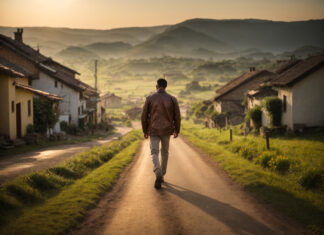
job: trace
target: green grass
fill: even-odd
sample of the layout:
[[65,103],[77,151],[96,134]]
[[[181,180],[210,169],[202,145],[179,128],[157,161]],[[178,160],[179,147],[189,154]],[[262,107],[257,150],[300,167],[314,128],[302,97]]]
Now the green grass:
[[[75,224],[89,206],[96,202],[101,194],[111,186],[119,173],[125,165],[131,160],[137,149],[139,142],[142,138],[140,131],[132,131],[126,135],[120,140],[112,142],[107,145],[96,147],[90,150],[80,154],[65,162],[60,166],[50,168],[46,171],[34,173],[23,177],[19,177],[12,181],[7,183],[0,188],[0,233],[11,234],[48,234],[61,233],[69,227]],[[43,230],[40,229],[40,224],[45,226]],[[57,225],[52,221],[60,221]],[[45,218],[44,213],[49,213]],[[47,224],[44,220],[48,220]]]
[[281,156],[289,160],[290,166],[288,171],[283,173],[271,167],[262,167],[260,159],[260,155],[265,155],[266,150],[264,138],[253,136],[243,137],[237,129],[234,131],[233,142],[229,142],[229,130],[220,131],[215,129],[209,129],[205,128],[201,125],[196,125],[189,121],[183,121],[182,134],[190,141],[199,148],[208,154],[223,167],[226,172],[237,182],[260,199],[269,204],[278,210],[298,221],[314,231],[320,233],[324,233],[324,192],[322,187],[310,190],[302,186],[299,182],[304,173],[314,169],[319,171],[323,169],[324,157],[324,148],[323,133],[291,138],[293,137],[274,137],[270,139],[271,149],[270,156]]

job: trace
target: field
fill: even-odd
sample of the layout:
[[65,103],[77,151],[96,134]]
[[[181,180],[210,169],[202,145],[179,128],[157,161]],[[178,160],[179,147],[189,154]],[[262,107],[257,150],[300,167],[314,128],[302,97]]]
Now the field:
[[210,155],[215,161],[219,163],[230,176],[247,190],[251,192],[266,203],[271,205],[281,212],[294,218],[307,226],[314,231],[320,233],[324,232],[323,218],[324,213],[324,129],[318,129],[300,136],[292,137],[274,137],[270,138],[270,151],[266,150],[265,140],[258,136],[249,135],[244,137],[238,127],[234,128],[233,142],[229,142],[229,130],[208,129],[189,121],[184,121],[182,133],[185,137],[195,145]]

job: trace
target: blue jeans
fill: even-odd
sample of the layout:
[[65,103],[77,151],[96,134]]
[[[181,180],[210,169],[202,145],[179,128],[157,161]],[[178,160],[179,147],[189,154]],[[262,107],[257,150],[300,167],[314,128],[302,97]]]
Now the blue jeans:
[[[168,136],[150,136],[150,142],[151,156],[153,163],[153,167],[154,165],[153,171],[155,172],[156,176],[164,176],[166,173],[168,160],[169,150],[170,135],[166,135]],[[160,165],[159,156],[159,145],[161,141],[161,163]]]

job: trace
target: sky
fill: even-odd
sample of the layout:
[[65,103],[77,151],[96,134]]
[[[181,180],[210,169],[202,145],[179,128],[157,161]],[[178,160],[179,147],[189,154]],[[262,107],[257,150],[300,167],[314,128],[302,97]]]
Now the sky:
[[276,21],[295,21],[313,19],[324,19],[324,0],[0,0],[0,25],[16,27],[39,26],[79,28],[100,29],[107,29],[121,27],[146,26],[150,26],[172,24],[178,23],[191,18],[232,19],[245,19],[249,18],[275,20]]

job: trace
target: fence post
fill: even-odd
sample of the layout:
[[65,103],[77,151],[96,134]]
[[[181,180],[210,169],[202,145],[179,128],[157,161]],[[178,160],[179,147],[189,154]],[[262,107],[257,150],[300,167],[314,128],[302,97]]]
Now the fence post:
[[230,129],[230,139],[231,143],[233,139],[232,136],[232,129]]
[[270,148],[269,134],[270,133],[266,131],[265,133],[266,145],[267,150],[271,149]]

